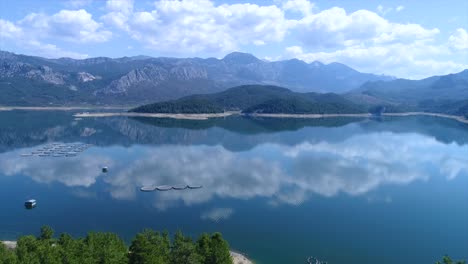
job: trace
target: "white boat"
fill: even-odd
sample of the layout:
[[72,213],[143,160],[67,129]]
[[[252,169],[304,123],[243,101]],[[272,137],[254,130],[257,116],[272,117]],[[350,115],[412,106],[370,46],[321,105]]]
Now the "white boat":
[[29,209],[36,207],[37,203],[36,200],[32,199],[25,201],[25,207]]

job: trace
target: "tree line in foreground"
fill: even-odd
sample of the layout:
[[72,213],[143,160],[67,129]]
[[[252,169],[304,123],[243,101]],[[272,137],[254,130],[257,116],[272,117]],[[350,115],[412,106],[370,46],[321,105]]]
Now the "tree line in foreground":
[[223,239],[220,233],[208,234],[203,234],[195,241],[179,232],[174,235],[172,240],[167,232],[162,233],[151,230],[146,230],[136,235],[129,248],[123,240],[113,233],[92,232],[83,238],[74,238],[67,234],[62,234],[57,238],[53,237],[54,231],[49,227],[43,226],[38,237],[30,235],[18,238],[16,250],[9,250],[0,242],[0,264],[102,264],[151,264],[233,264],[227,241]]

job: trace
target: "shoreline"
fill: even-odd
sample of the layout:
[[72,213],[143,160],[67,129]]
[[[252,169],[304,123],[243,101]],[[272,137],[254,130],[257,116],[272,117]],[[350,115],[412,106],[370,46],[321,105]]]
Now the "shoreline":
[[[74,117],[86,118],[89,117],[110,117],[115,116],[138,117],[168,118],[195,120],[206,120],[210,118],[229,117],[227,116],[237,115],[255,117],[282,118],[299,118],[310,119],[325,118],[348,117],[361,117],[366,118],[375,117],[375,115],[369,113],[353,114],[279,114],[281,113],[275,114],[244,114],[238,111],[208,114],[181,114],[159,113],[131,113],[127,112],[113,113],[108,112],[92,113],[79,113],[74,115]],[[462,116],[450,115],[446,114],[423,112],[406,112],[402,113],[384,113],[380,116],[431,116],[452,119],[462,123],[468,123],[468,120]]]
[[[233,260],[233,264],[252,264],[254,263],[250,260],[244,255],[235,251],[231,250],[230,249],[230,253]],[[0,243],[3,243],[6,247],[7,249],[12,250],[16,249],[17,245],[17,241],[0,241]]]
[[97,117],[111,117],[115,116],[134,117],[141,117],[164,118],[184,119],[191,120],[206,120],[210,118],[214,118],[225,117],[233,115],[240,114],[240,112],[231,112],[203,114],[182,114],[176,113],[178,114],[164,113],[139,113],[129,112],[107,113],[102,112],[98,113],[78,113],[73,116],[78,118]]
[[49,107],[43,106],[0,106],[0,112],[3,111],[23,110],[32,111],[62,111],[83,110],[126,110],[130,109],[129,107],[121,106],[122,107],[116,106],[104,106],[100,107],[94,106],[81,106],[83,107],[77,106],[47,106]]
[[235,252],[237,251],[230,250],[230,253],[233,260],[233,264],[254,264],[254,262],[249,259],[244,255],[241,253]]
[[[98,117],[111,117],[115,116],[134,117],[168,118],[191,120],[206,120],[212,118],[218,118],[236,115],[255,117],[280,118],[297,118],[310,119],[325,118],[348,117],[359,117],[364,118],[375,117],[375,115],[369,113],[347,114],[307,114],[265,113],[244,114],[239,111],[227,111],[229,112],[217,113],[194,114],[186,113],[187,114],[179,113],[146,113],[124,112],[94,112],[90,113],[86,112],[72,115],[79,118]],[[21,110],[32,111],[63,111],[86,110],[127,110],[131,108],[122,106],[104,106],[100,107],[92,106],[53,106],[49,107],[33,106],[0,106],[0,112],[5,111]],[[468,120],[462,116],[459,116],[439,113],[421,112],[405,112],[401,113],[384,113],[380,116],[431,116],[451,119],[459,122],[468,124]]]

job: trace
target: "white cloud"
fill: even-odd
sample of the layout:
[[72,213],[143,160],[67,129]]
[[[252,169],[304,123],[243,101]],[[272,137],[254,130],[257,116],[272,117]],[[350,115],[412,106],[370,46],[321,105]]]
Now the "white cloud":
[[379,43],[383,43],[398,42],[403,43],[412,42],[418,40],[432,40],[439,32],[438,28],[431,29],[427,29],[417,24],[407,24],[393,23],[373,12],[366,10],[359,10],[349,14],[342,8],[334,7],[330,9],[324,10],[319,13],[307,16],[298,21],[295,28],[297,34],[304,45],[317,48],[332,48],[362,44],[373,45]]
[[69,0],[65,2],[65,5],[72,8],[81,8],[91,4],[93,0]]
[[383,16],[384,16],[389,13],[394,11],[397,12],[401,12],[404,8],[404,6],[400,5],[394,8],[392,7],[385,7],[382,5],[378,5],[377,9],[377,13]]
[[242,45],[252,44],[257,45],[263,45],[268,42],[282,41],[288,29],[288,22],[285,18],[283,10],[274,5],[268,6],[261,6],[254,4],[227,4],[217,5],[208,0],[187,0],[179,1],[163,0],[155,3],[154,10],[146,11],[130,12],[131,8],[125,7],[123,12],[114,10],[103,16],[104,21],[127,31],[131,37],[142,42],[146,47],[163,52],[172,53],[182,52],[187,53],[207,52],[212,53],[232,51],[238,49]]
[[467,50],[468,48],[468,33],[465,29],[461,28],[458,28],[449,38],[449,43],[454,49],[461,50]]
[[[463,69],[468,64],[462,61],[460,54],[467,50],[467,33],[465,29],[460,28],[451,35],[447,43],[436,40],[439,35],[439,28],[430,28],[414,23],[397,23],[384,16],[389,12],[401,12],[405,7],[401,5],[390,7],[379,5],[375,11],[363,10],[348,13],[344,8],[336,7],[320,10],[310,0],[274,0],[272,5],[250,4],[252,3],[221,4],[212,0],[158,0],[150,7],[134,7],[134,0],[109,0],[101,3],[104,14],[96,20],[86,9],[72,10],[62,10],[54,14],[32,13],[18,22],[14,22],[0,19],[0,37],[4,43],[9,42],[13,45],[17,44],[42,51],[36,55],[85,57],[86,54],[66,51],[61,41],[78,44],[100,43],[109,41],[114,34],[110,29],[122,32],[141,44],[141,48],[152,49],[165,56],[189,56],[203,54],[219,57],[230,51],[241,50],[247,46],[265,46],[267,51],[276,48],[287,49],[285,57],[293,55],[308,61],[319,60],[326,62],[335,61],[348,64],[360,70],[412,78],[426,77],[433,74],[443,74]],[[78,8],[89,5],[93,0],[70,0],[66,5]],[[268,54],[270,58],[281,56],[283,52],[277,50],[275,54]],[[289,49],[283,45],[294,47]],[[132,45],[136,51],[138,47]]]
[[311,2],[307,0],[287,0],[282,3],[282,9],[286,11],[290,11],[302,13],[304,15],[308,15],[312,14],[313,9],[315,5]]
[[6,20],[0,19],[0,39],[7,38],[17,38],[22,35],[23,32],[21,28],[16,26],[15,24],[11,22]]
[[377,10],[378,13],[384,16],[388,13],[394,10],[392,9],[394,8],[388,7],[390,8],[385,8],[384,6],[380,5],[378,5]]
[[50,38],[55,39],[59,39],[72,42],[80,42],[84,43],[95,42],[103,42],[108,41],[112,35],[111,31],[103,30],[101,24],[92,19],[92,15],[83,9],[79,10],[62,10],[50,16],[45,14],[33,13],[29,14],[25,18],[18,22],[18,25],[32,37],[35,39],[45,39]]
[[453,61],[446,59],[435,59],[443,56],[450,55],[451,51],[446,47],[442,45],[429,44],[424,41],[415,41],[417,42],[407,44],[395,43],[384,45],[375,45],[371,46],[359,45],[355,45],[328,52],[305,52],[301,46],[293,46],[285,48],[286,57],[295,57],[303,60],[307,62],[320,61],[327,63],[336,62],[340,62],[365,72],[392,74],[403,78],[418,79],[433,75],[438,75],[447,74],[460,71],[468,67],[467,63]]
[[33,54],[49,58],[58,58],[65,57],[79,59],[84,59],[89,57],[88,54],[85,54],[77,52],[67,51],[60,48],[53,44],[43,43],[34,40],[30,40],[25,42],[21,44],[33,53]]
[[109,0],[106,2],[106,6],[108,13],[101,17],[102,20],[111,25],[124,30],[128,30],[128,26],[127,24],[129,17],[133,11],[133,7],[134,3],[133,0]]
[[[440,32],[437,28],[429,29],[417,24],[404,24],[391,22],[375,13],[367,10],[359,10],[349,14],[342,8],[334,7],[303,18],[297,22],[294,30],[303,44],[285,47],[286,57],[295,57],[310,62],[317,60],[327,63],[334,62],[340,62],[364,72],[384,73],[400,77],[416,79],[434,75],[446,74],[460,71],[468,67],[466,62],[456,60],[453,52],[446,43],[436,43],[435,38]],[[466,32],[461,29],[449,38],[453,48],[462,49],[465,44],[464,37]],[[381,5],[378,10],[385,10]]]
[[102,24],[94,20],[91,14],[83,9],[79,10],[61,10],[53,15],[49,15],[42,13],[30,13],[22,19],[15,23],[15,22],[0,19],[0,39],[2,39],[3,45],[12,45],[19,46],[35,55],[53,58],[61,57],[84,58],[89,56],[86,54],[65,50],[53,42],[62,41],[84,44],[106,42],[113,36],[110,31],[103,29]]

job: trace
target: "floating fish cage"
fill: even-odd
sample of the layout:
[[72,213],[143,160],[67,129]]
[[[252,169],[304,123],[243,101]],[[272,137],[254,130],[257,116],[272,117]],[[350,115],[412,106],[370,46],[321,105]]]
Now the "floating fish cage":
[[328,262],[318,260],[317,258],[313,257],[308,257],[307,260],[307,264],[328,264]]
[[152,192],[156,190],[156,187],[154,186],[144,186],[139,189],[143,192]]
[[156,186],[156,190],[161,191],[167,191],[172,189],[172,186],[164,185],[160,185],[162,186]]
[[188,188],[188,185],[176,185],[171,187],[173,188],[171,189],[176,190],[184,190]]
[[29,153],[20,154],[21,157],[30,157],[34,156],[41,157],[75,157],[79,154],[87,149],[92,146],[91,144],[79,143],[52,143],[47,145],[46,145],[34,150]]
[[145,192],[152,192],[157,190],[160,191],[178,190],[195,189],[199,189],[203,187],[200,185],[186,185],[180,184],[182,185],[175,185],[171,186],[167,185],[154,186],[148,185],[150,186],[144,186],[140,188],[140,191]]

